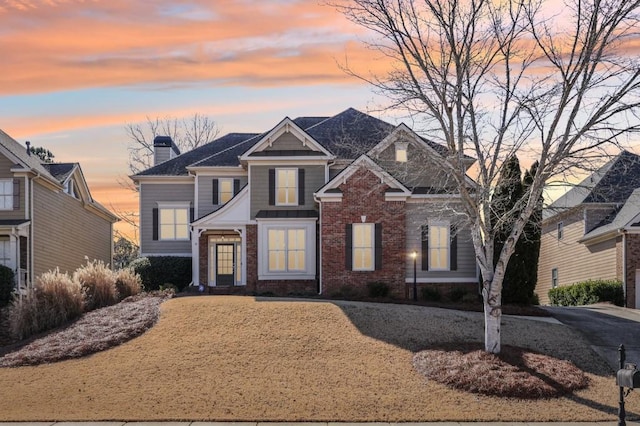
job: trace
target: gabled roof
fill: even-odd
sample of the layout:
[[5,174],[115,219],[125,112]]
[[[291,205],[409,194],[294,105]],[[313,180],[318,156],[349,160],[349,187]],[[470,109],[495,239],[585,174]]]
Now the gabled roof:
[[47,169],[42,166],[40,158],[34,155],[28,155],[27,148],[16,141],[3,131],[0,129],[0,151],[3,151],[8,157],[10,161],[14,161],[16,164],[39,174],[52,182],[57,182],[57,180],[51,175]]
[[613,218],[613,219],[602,225],[597,227],[583,236],[578,242],[584,242],[605,236],[611,233],[617,233],[618,230],[629,228],[633,226],[637,227],[637,219],[640,214],[640,188],[633,191],[624,204],[617,212]]
[[54,177],[62,184],[72,173],[74,169],[79,163],[42,163],[42,166]]
[[623,151],[618,155],[555,201],[545,210],[544,219],[564,211],[585,204],[624,204],[633,191],[640,186],[640,156],[627,151]]

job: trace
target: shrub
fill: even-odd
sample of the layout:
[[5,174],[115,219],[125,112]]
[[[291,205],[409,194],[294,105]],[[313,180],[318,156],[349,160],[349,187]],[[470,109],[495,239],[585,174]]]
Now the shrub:
[[386,283],[382,282],[368,282],[367,286],[369,297],[376,298],[384,298],[388,296],[390,291],[389,287]]
[[39,332],[54,328],[80,316],[83,310],[83,292],[79,283],[75,281],[67,274],[56,269],[43,274],[37,278],[35,288],[30,290],[21,298],[14,301],[8,312],[10,330],[17,338],[22,339]]
[[452,302],[456,303],[461,302],[463,301],[464,297],[467,293],[468,292],[464,289],[459,287],[452,289],[450,293],[449,294],[449,298]]
[[0,306],[6,305],[12,300],[12,296],[15,284],[14,273],[12,269],[4,265],[0,265]]
[[354,300],[361,299],[361,295],[359,291],[353,287],[348,285],[342,285],[339,290],[331,295],[334,298],[339,299],[350,300]]
[[95,309],[112,305],[118,302],[116,283],[116,276],[112,270],[106,265],[102,261],[94,260],[81,267],[74,272],[74,280],[78,282],[82,287],[85,297],[85,311],[90,311]]
[[435,302],[440,301],[442,297],[440,293],[437,289],[429,287],[422,287],[421,290],[421,295],[423,300]]
[[140,293],[142,288],[142,282],[140,276],[131,269],[129,268],[124,268],[117,271],[115,274],[116,279],[115,283],[117,291],[118,299],[122,300],[130,296]]
[[139,258],[130,263],[130,267],[141,277],[143,289],[147,291],[159,290],[161,284],[168,283],[173,283],[180,292],[191,282],[191,257],[162,256],[158,257]]
[[601,302],[612,302],[621,307],[624,303],[624,294],[622,284],[619,280],[590,280],[566,286],[560,287],[549,290],[549,297],[552,305],[569,306],[573,306],[586,305]]

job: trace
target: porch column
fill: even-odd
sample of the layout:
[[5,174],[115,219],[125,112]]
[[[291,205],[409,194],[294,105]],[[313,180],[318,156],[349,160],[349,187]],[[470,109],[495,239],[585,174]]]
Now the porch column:
[[192,254],[192,285],[197,286],[200,284],[199,279],[199,239],[200,235],[203,231],[201,229],[197,229],[193,228],[191,232]]
[[242,277],[241,284],[247,286],[247,248],[246,231],[246,227],[244,226],[240,229],[241,241],[241,249]]

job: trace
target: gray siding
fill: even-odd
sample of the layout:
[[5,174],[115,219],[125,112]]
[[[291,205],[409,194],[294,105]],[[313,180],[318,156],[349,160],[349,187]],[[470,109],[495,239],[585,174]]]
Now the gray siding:
[[[430,219],[435,220],[450,220],[449,216],[427,204],[407,204],[407,226],[406,230],[407,254],[415,250],[418,254],[417,265],[417,278],[433,278],[442,279],[443,283],[448,279],[454,278],[458,279],[463,278],[470,278],[472,282],[477,274],[474,249],[469,228],[458,229],[457,238],[457,270],[453,271],[425,271],[421,270],[421,226],[427,224]],[[413,261],[407,255],[406,274],[407,278],[413,278]]]
[[36,277],[43,273],[58,267],[61,272],[71,272],[86,263],[85,256],[90,260],[101,260],[106,263],[111,263],[111,253],[112,241],[111,222],[85,209],[81,201],[61,192],[54,192],[34,182],[33,246],[34,272]]
[[[0,210],[0,220],[21,219],[26,219],[25,210],[25,178],[15,178],[18,179],[20,190],[20,195],[19,199],[20,201],[19,208],[15,210]],[[14,174],[9,170],[14,167],[14,163],[1,154],[0,156],[0,179],[14,179]]]
[[189,240],[185,241],[167,241],[153,240],[153,208],[157,208],[159,202],[189,202],[194,208],[194,184],[181,183],[179,184],[161,184],[141,183],[140,188],[140,222],[141,226],[140,231],[141,253],[146,254],[185,255],[191,255],[191,243]]
[[408,161],[403,163],[395,161],[395,144],[391,144],[388,148],[383,151],[378,155],[377,160],[385,170],[409,188],[418,187],[443,188],[451,188],[452,193],[455,186],[453,179],[444,172],[440,164],[436,161],[422,149],[418,149],[410,144],[407,147],[407,155]]
[[307,144],[307,146],[303,146],[302,142],[295,136],[291,133],[285,133],[277,138],[271,145],[264,148],[265,151],[274,150],[311,150]]
[[[212,176],[198,176],[198,211],[196,214],[196,218],[201,218],[220,208],[222,206],[217,204],[218,200],[213,200],[213,180],[218,178]],[[224,176],[219,179],[238,179],[240,183],[239,187],[241,188],[246,185],[248,178],[247,176]]]
[[[251,218],[255,218],[256,213],[261,210],[303,210],[316,209],[316,204],[313,198],[313,193],[325,184],[325,167],[320,165],[298,167],[305,169],[305,200],[304,205],[292,206],[269,206],[269,169],[279,168],[275,166],[260,166],[250,165],[250,176],[251,180],[250,185],[250,200]],[[296,167],[284,165],[280,167]]]

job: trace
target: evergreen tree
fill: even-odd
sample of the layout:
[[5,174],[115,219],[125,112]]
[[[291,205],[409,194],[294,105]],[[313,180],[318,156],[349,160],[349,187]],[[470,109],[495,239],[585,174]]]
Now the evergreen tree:
[[34,155],[38,157],[44,163],[53,163],[53,159],[55,156],[51,151],[43,147],[30,147],[30,152]]

